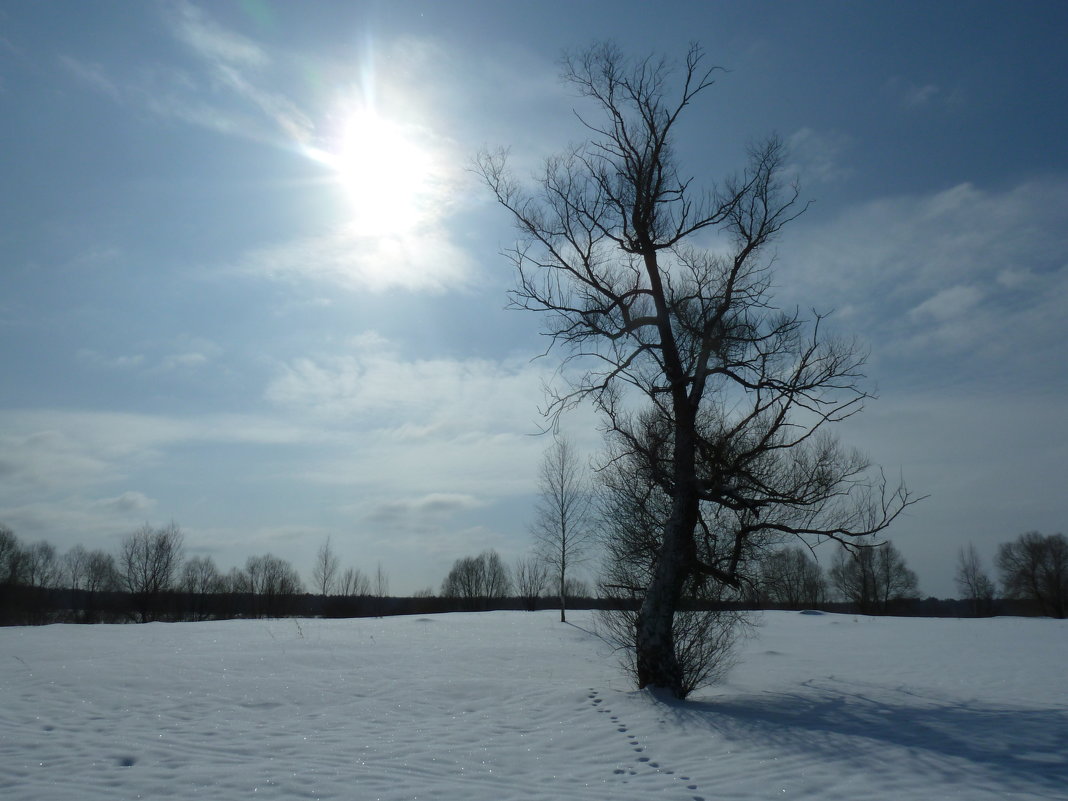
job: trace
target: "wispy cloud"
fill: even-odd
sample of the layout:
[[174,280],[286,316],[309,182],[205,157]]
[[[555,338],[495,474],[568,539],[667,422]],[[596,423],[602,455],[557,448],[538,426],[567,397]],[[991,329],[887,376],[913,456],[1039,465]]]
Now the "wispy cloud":
[[837,132],[820,132],[806,126],[789,137],[788,144],[791,160],[789,171],[804,181],[813,180],[820,183],[830,183],[843,180],[853,175],[853,169],[843,164],[843,156],[852,144],[849,135]]
[[61,65],[77,79],[88,86],[108,96],[112,99],[118,101],[122,99],[123,91],[120,87],[107,73],[104,67],[97,63],[83,61],[68,55],[61,55],[59,58]]
[[472,276],[474,263],[469,254],[454,242],[449,232],[439,223],[425,223],[417,228],[393,235],[377,236],[362,233],[351,227],[344,226],[319,236],[309,237],[254,250],[244,255],[237,267],[242,271],[279,280],[316,281],[350,290],[384,291],[397,289],[413,291],[443,292],[460,290],[466,287]]
[[931,109],[954,109],[964,104],[964,94],[958,89],[949,89],[934,83],[917,83],[904,79],[899,76],[893,76],[884,83],[884,89],[901,107],[912,110]]
[[85,367],[94,369],[128,371],[139,370],[149,374],[168,373],[191,370],[205,366],[216,360],[222,352],[222,348],[210,340],[200,337],[179,336],[167,343],[142,343],[143,352],[112,355],[88,348],[79,349],[76,354],[77,361]]
[[966,183],[932,195],[886,198],[860,205],[832,222],[802,229],[781,255],[781,265],[790,265],[790,302],[809,303],[818,297],[825,308],[836,308],[884,353],[899,352],[902,356],[924,348],[967,358],[997,358],[1016,352],[1012,364],[1036,370],[1068,355],[1068,326],[1063,315],[1068,283],[1068,181],[1051,177],[1000,191],[987,191]]
[[170,5],[170,16],[176,36],[205,58],[219,63],[250,67],[261,67],[267,65],[270,60],[265,50],[252,40],[221,27],[199,7],[183,0]]

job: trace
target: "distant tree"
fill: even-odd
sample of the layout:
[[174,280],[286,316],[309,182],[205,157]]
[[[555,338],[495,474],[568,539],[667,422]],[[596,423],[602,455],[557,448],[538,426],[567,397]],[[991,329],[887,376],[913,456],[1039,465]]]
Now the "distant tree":
[[375,574],[373,578],[373,585],[372,589],[374,596],[381,599],[389,596],[390,588],[390,584],[388,575],[384,570],[380,562],[377,565]]
[[122,540],[118,560],[118,572],[121,585],[133,598],[137,614],[141,622],[147,622],[155,617],[162,594],[174,588],[182,562],[184,535],[176,524],[172,523],[157,530],[146,524]]
[[549,584],[549,569],[545,562],[535,554],[528,554],[517,559],[513,566],[512,573],[514,586],[516,594],[522,601],[526,610],[533,611],[537,609],[538,600],[545,592]]
[[183,565],[179,582],[181,590],[188,593],[202,595],[219,593],[224,587],[223,577],[212,558],[208,555],[189,558]]
[[223,583],[225,591],[236,595],[251,594],[252,590],[252,585],[251,578],[245,570],[233,566],[224,578]]
[[971,602],[974,616],[985,616],[993,614],[993,604],[995,593],[995,585],[983,569],[978,553],[972,543],[959,549],[957,570],[955,578],[958,591],[962,599]]
[[540,557],[549,567],[558,592],[561,623],[566,621],[566,587],[568,571],[586,559],[588,550],[594,541],[594,529],[591,518],[591,491],[578,455],[568,438],[557,437],[543,455],[538,478],[538,497],[532,531]]
[[0,586],[12,586],[21,583],[22,565],[22,549],[17,537],[9,527],[0,523]]
[[893,602],[916,598],[919,593],[917,576],[907,566],[904,559],[892,543],[887,542],[879,545],[870,545],[857,549],[840,548],[835,555],[830,571],[830,581],[843,599],[852,603],[860,614],[871,614],[886,613]]
[[511,590],[511,580],[507,569],[496,550],[490,549],[475,557],[466,557],[456,560],[442,585],[441,597],[462,599],[470,602],[507,597]]
[[115,559],[112,555],[100,549],[95,549],[88,554],[86,569],[86,581],[85,588],[89,593],[104,592],[110,592],[118,589],[121,583]]
[[65,553],[61,561],[62,584],[71,589],[78,590],[85,590],[88,577],[88,569],[89,553],[82,545],[75,545]]
[[221,593],[225,587],[225,581],[211,556],[197,556],[189,559],[184,563],[179,580],[179,589],[188,595],[188,615],[194,620],[207,619],[213,611],[217,612],[219,605],[215,599],[209,597]]
[[245,567],[245,574],[248,578],[249,591],[258,598],[258,614],[274,617],[281,616],[287,612],[292,596],[300,594],[304,591],[303,584],[297,571],[288,561],[268,553],[264,555],[249,557]]
[[478,557],[463,557],[456,560],[443,582],[440,593],[442,597],[465,599],[471,599],[483,596],[485,583],[484,574],[486,564]]
[[1009,598],[1029,600],[1036,603],[1043,615],[1059,618],[1068,617],[1068,539],[1063,534],[1043,535],[1035,530],[1020,535],[1016,541],[1002,544],[998,550],[997,563],[1005,596]]
[[319,549],[313,570],[313,588],[319,594],[324,596],[332,594],[336,589],[339,567],[339,559],[332,549],[329,536],[326,541]]
[[371,584],[369,578],[356,568],[350,567],[342,573],[337,586],[337,590],[340,595],[348,597],[355,596],[367,596],[371,594]]
[[816,608],[826,600],[827,584],[820,566],[809,555],[805,549],[798,547],[789,547],[773,552],[763,559],[760,568],[760,591],[767,602],[791,609]]
[[566,580],[564,587],[564,592],[566,597],[569,601],[573,601],[577,599],[590,598],[594,594],[589,582],[583,579],[572,576]]
[[486,563],[486,590],[485,595],[489,598],[506,598],[512,593],[512,585],[509,570],[496,550],[491,549],[481,554]]
[[55,588],[63,581],[63,574],[62,565],[57,555],[55,547],[46,541],[39,541],[28,546],[23,550],[22,561],[22,569],[23,581],[27,586],[41,588]]

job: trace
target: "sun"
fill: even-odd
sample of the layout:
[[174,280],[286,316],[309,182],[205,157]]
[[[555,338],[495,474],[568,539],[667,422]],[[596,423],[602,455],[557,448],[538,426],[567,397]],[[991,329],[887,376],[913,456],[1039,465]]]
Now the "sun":
[[429,148],[418,141],[418,131],[382,116],[371,108],[361,108],[349,113],[331,151],[313,151],[308,154],[331,167],[352,208],[354,227],[360,234],[370,236],[397,236],[411,231],[419,225],[427,213],[433,186],[434,163]]

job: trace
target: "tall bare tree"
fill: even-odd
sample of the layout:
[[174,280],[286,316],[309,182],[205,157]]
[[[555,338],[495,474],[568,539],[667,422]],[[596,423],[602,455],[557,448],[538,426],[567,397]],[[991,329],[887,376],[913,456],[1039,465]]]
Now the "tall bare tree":
[[507,597],[512,588],[511,578],[507,567],[496,550],[490,549],[475,557],[464,557],[456,560],[442,584],[441,597],[463,599],[475,607],[480,601]]
[[772,603],[781,605],[790,609],[814,608],[825,602],[827,591],[827,584],[819,564],[811,558],[805,549],[796,546],[778,550],[770,554],[761,561],[761,591],[765,598]]
[[993,605],[995,593],[995,585],[983,568],[977,551],[973,543],[959,548],[957,570],[955,578],[958,591],[963,599],[971,602],[973,614],[977,616],[989,615],[993,613]]
[[[659,58],[629,59],[613,45],[604,43],[563,61],[563,77],[594,110],[579,117],[591,140],[549,160],[531,193],[508,174],[504,152],[482,154],[477,165],[487,185],[513,217],[522,239],[509,254],[517,274],[512,306],[545,313],[549,338],[566,349],[575,380],[549,398],[547,413],[554,416],[587,399],[601,411],[607,432],[671,499],[651,577],[636,618],[637,685],[665,687],[682,697],[686,693],[674,641],[675,614],[688,579],[696,574],[729,587],[741,584],[738,568],[749,538],[771,530],[804,537],[830,537],[844,542],[882,530],[913,500],[903,485],[888,491],[880,476],[868,476],[866,459],[842,450],[823,429],[858,412],[869,394],[861,387],[863,355],[853,344],[821,336],[818,314],[809,326],[797,314],[777,311],[772,304],[769,244],[801,211],[797,188],[783,185],[784,147],[776,138],[752,147],[747,169],[719,185],[700,190],[676,163],[675,139],[685,112],[714,82],[700,46],[692,46],[680,66]],[[722,538],[726,559],[711,565],[699,559],[698,537]],[[696,246],[715,237],[714,250]]]
[[22,548],[17,537],[9,527],[0,523],[0,586],[13,586],[21,583],[22,571]]
[[246,562],[245,571],[248,589],[256,598],[258,613],[268,617],[279,617],[287,612],[292,597],[304,591],[303,584],[298,573],[291,563],[286,560],[268,553],[264,555],[249,557]]
[[512,572],[513,582],[516,595],[522,600],[527,610],[535,611],[540,597],[546,590],[549,585],[549,570],[545,562],[536,554],[528,554],[517,559],[513,565]]
[[326,541],[320,548],[317,554],[313,570],[313,577],[314,589],[320,594],[325,596],[331,594],[335,591],[339,568],[339,559],[332,549],[329,536]]
[[77,590],[85,589],[88,573],[89,552],[82,545],[75,545],[62,557],[62,570],[63,574],[62,583],[67,587]]
[[346,597],[355,596],[367,596],[371,594],[371,584],[369,578],[362,573],[359,569],[353,567],[349,567],[342,573],[337,585],[339,594]]
[[44,540],[32,544],[23,549],[22,562],[23,581],[30,587],[51,588],[58,586],[63,581],[64,575],[63,565],[57,555],[55,547]]
[[182,561],[184,535],[176,524],[172,523],[157,530],[146,524],[122,540],[118,561],[119,577],[123,588],[133,596],[141,622],[146,622],[153,617],[162,594],[174,587]]
[[558,592],[561,623],[566,621],[566,587],[569,576],[568,571],[584,561],[594,540],[594,531],[591,519],[591,495],[583,465],[570,440],[557,436],[544,454],[540,467],[538,485],[539,493],[532,530],[538,554],[549,567]]
[[1037,604],[1042,614],[1058,618],[1068,617],[1068,539],[1062,534],[1044,535],[1035,530],[1020,535],[1015,541],[1001,544],[997,556],[997,564],[1006,597],[1030,600]]
[[843,546],[836,553],[829,572],[831,582],[843,599],[852,603],[861,614],[886,613],[893,603],[917,597],[919,593],[917,576],[907,565],[904,558],[892,543],[885,542],[880,544],[867,544],[854,550]]

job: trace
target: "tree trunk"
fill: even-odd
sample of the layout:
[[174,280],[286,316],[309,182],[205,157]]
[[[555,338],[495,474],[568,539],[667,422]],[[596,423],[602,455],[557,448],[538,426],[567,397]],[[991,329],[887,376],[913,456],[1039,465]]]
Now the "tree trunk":
[[672,513],[665,527],[662,547],[653,578],[638,613],[636,637],[636,669],[639,689],[648,686],[669,689],[678,699],[685,696],[683,669],[677,658],[673,631],[674,617],[687,571],[685,542],[692,535],[696,520],[696,498],[691,499],[681,492],[674,500]]
[[560,622],[566,622],[565,609],[566,605],[564,573],[562,569],[560,573],[559,590],[560,614]]

